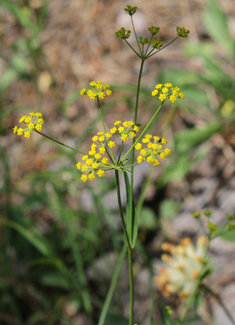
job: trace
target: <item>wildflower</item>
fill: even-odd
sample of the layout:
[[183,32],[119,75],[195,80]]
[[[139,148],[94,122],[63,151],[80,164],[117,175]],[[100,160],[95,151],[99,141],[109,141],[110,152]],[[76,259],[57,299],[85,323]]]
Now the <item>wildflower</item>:
[[183,27],[182,28],[178,26],[176,28],[178,36],[186,38],[184,37],[188,37],[188,35],[190,32],[191,31],[187,30]]
[[121,123],[121,121],[117,121],[113,124],[116,125],[122,124]]
[[142,148],[142,144],[141,143],[137,143],[135,146],[136,151],[137,150],[140,150]]
[[131,32],[130,30],[126,30],[123,26],[121,29],[116,32],[115,31],[115,35],[119,38],[124,39],[128,39],[130,37],[131,33]]
[[203,236],[198,238],[196,248],[193,246],[190,239],[186,238],[181,241],[181,245],[175,246],[171,244],[166,243],[162,245],[162,249],[167,252],[173,255],[163,254],[162,259],[168,266],[168,268],[161,268],[159,276],[155,277],[155,282],[159,288],[165,296],[169,296],[173,294],[178,294],[181,300],[186,299],[194,290],[197,283],[198,278],[202,269],[204,259],[205,259],[206,250],[208,243],[207,237]]
[[162,159],[166,159],[166,155],[163,151],[162,153],[161,151],[160,156]]
[[162,89],[163,84],[157,84],[152,92],[152,96],[154,96],[158,95],[158,98],[162,101],[166,100],[168,98],[171,102],[175,102],[177,98],[184,99],[185,97],[185,95],[181,92],[179,87],[172,87],[172,83],[166,83]]
[[110,133],[112,133],[112,134],[116,133],[117,130],[116,127],[112,127],[114,128],[110,129]]
[[[18,128],[16,125],[13,129],[14,134],[15,133],[17,132],[18,135],[22,135],[24,132],[24,136],[27,138],[31,138],[30,137],[32,130],[41,131],[42,127],[42,125],[44,122],[42,118],[41,119],[42,113],[39,112],[35,113],[30,112],[29,115],[30,116],[24,115],[20,118],[19,122],[22,123],[26,124],[27,127],[23,129],[24,128]],[[35,118],[36,116],[36,120]]]
[[105,152],[105,148],[104,147],[100,147],[99,150],[101,154],[104,154]]
[[86,89],[84,88],[80,91],[80,95],[82,95],[86,93]]
[[126,8],[123,9],[131,16],[134,14],[135,14],[135,13],[137,9],[137,7],[135,6],[133,7],[129,5],[128,4]]
[[164,86],[170,88],[168,87],[172,87],[172,83],[167,83],[165,84],[164,85]]
[[162,94],[160,94],[159,97],[160,100],[163,101],[166,99],[166,95]]
[[152,40],[151,43],[153,48],[160,50],[161,48],[164,44],[163,40],[162,42],[161,39],[162,38],[157,38],[156,40]]
[[108,158],[104,157],[102,160],[103,165],[104,164],[108,164]]
[[111,90],[107,90],[106,93],[109,97],[110,96],[112,95],[112,91]]
[[77,169],[80,169],[82,165],[81,162],[78,162],[76,165]]
[[156,96],[158,94],[158,90],[156,89],[152,91],[152,96]]
[[171,149],[167,148],[165,150],[166,155],[170,155],[171,153]]
[[113,141],[109,141],[108,144],[108,145],[110,148],[115,147],[115,143]]
[[85,174],[82,174],[81,179],[83,182],[86,182],[88,178],[87,177]]
[[98,136],[94,136],[92,139],[93,142],[98,141]]
[[24,134],[24,135],[26,138],[30,138],[30,132],[28,131],[27,130]]
[[99,177],[103,177],[105,173],[104,172],[104,171],[100,169],[101,170],[98,170],[97,174]]
[[153,36],[157,34],[160,30],[160,27],[156,27],[152,26],[148,28],[148,29]]
[[16,125],[13,129],[13,133],[16,133],[18,128]]
[[137,157],[137,162],[139,163],[143,162],[143,157],[141,155]]
[[24,131],[22,128],[19,128],[17,131],[18,136],[19,135],[22,135]]
[[89,173],[88,176],[88,177],[90,180],[94,180],[95,179],[95,175],[93,173]]
[[171,102],[175,102],[176,101],[176,97],[173,95],[171,95],[169,99],[170,99]]

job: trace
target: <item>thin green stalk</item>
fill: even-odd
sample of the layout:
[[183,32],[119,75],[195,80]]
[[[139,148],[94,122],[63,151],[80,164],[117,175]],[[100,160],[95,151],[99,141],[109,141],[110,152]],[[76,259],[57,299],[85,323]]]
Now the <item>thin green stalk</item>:
[[152,122],[159,111],[160,109],[163,105],[165,101],[163,101],[154,114],[151,119],[146,126],[137,139],[136,141],[135,139],[135,141],[131,147],[123,157],[122,160],[123,161],[128,154],[129,154],[132,149],[136,144],[148,128],[149,126]]
[[[97,97],[96,96],[98,105],[101,118],[105,134],[106,133],[107,133],[104,120],[103,115],[101,108],[100,103],[98,96]],[[115,163],[115,161],[113,153],[111,148],[109,149],[111,154],[113,163]],[[108,154],[107,150],[106,151]]]
[[117,190],[117,194],[119,207],[120,215],[124,232],[128,246],[129,249],[131,249],[130,241],[128,235],[125,222],[124,217],[122,206],[121,200],[120,187],[118,172],[118,170],[115,170],[115,174]]
[[139,49],[139,50],[141,54],[141,49],[139,44],[138,39],[134,25],[133,18],[131,15],[131,20],[134,32],[136,39]]
[[123,148],[123,143],[125,142],[122,141],[120,150],[117,162],[117,165],[119,163],[121,155]]
[[128,251],[128,255],[129,273],[129,283],[130,301],[130,308],[129,321],[129,325],[133,325],[133,321],[134,303],[134,292],[133,277],[133,273],[132,256],[132,248],[129,248]]
[[166,45],[162,47],[162,48],[157,51],[153,53],[151,53],[155,50],[153,49],[148,53],[147,58],[148,58],[154,55],[162,50],[167,47],[180,37],[181,36],[178,36]]
[[151,37],[151,38],[148,45],[146,50],[144,54],[144,57],[146,57],[147,53],[148,50],[152,40],[153,36],[152,34]]
[[35,130],[35,132],[36,132],[48,139],[49,139],[56,143],[68,148],[72,150],[80,153],[84,155],[86,155],[85,153],[69,146],[64,144],[63,143],[56,140],[40,132]]
[[141,55],[137,53],[133,47],[131,45],[126,39],[124,39],[128,45],[136,54],[138,56],[141,58]]
[[106,317],[111,301],[114,291],[115,287],[116,287],[119,275],[124,259],[126,255],[127,247],[127,245],[125,244],[122,250],[116,265],[109,289],[104,303],[100,317],[98,323],[98,325],[103,325],[105,321]]

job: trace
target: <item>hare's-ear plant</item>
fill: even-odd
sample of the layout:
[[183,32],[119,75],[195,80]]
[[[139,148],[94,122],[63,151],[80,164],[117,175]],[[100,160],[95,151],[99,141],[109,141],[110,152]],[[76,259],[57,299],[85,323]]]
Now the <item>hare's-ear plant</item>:
[[[136,240],[138,230],[136,210],[133,198],[134,167],[138,164],[145,162],[157,167],[160,163],[159,158],[164,160],[167,156],[171,154],[171,150],[165,147],[167,140],[156,135],[146,134],[146,132],[164,103],[168,100],[173,103],[178,99],[184,99],[184,95],[178,87],[173,85],[169,82],[165,84],[157,84],[152,92],[153,96],[160,100],[160,104],[153,115],[149,122],[140,130],[141,125],[138,120],[138,113],[140,86],[144,62],[149,58],[161,51],[175,41],[180,37],[187,38],[190,31],[182,27],[176,27],[177,35],[172,41],[165,45],[161,38],[155,38],[161,28],[153,26],[149,27],[150,37],[137,37],[133,19],[133,15],[136,13],[137,7],[126,6],[125,11],[130,16],[137,45],[135,50],[128,41],[132,31],[122,28],[114,34],[124,40],[133,51],[141,60],[138,80],[137,85],[135,105],[132,121],[115,121],[113,126],[108,130],[105,123],[101,107],[101,103],[104,98],[113,94],[109,84],[104,83],[100,80],[90,82],[91,89],[82,88],[81,95],[86,95],[92,100],[96,100],[102,123],[104,129],[93,135],[91,148],[88,153],[85,153],[62,143],[42,133],[41,132],[44,121],[41,113],[29,113],[29,116],[22,116],[19,122],[25,124],[26,128],[18,128],[16,125],[13,130],[19,135],[24,134],[25,138],[29,138],[33,130],[34,131],[51,140],[83,155],[81,159],[76,165],[77,169],[81,171],[81,179],[84,183],[89,180],[93,180],[97,177],[104,177],[107,171],[114,171],[115,175],[118,201],[125,241],[128,250],[129,272],[130,301],[129,324],[133,325],[134,301],[133,272],[132,255]],[[126,213],[124,213],[121,199],[119,175],[124,175],[127,195],[126,208]],[[130,139],[131,143],[129,149],[123,154],[124,143]],[[121,144],[119,153],[114,152],[117,141]],[[98,325],[104,324],[105,314],[103,313]],[[139,151],[136,163],[135,161],[135,151]],[[108,305],[106,304],[105,310],[107,311]],[[128,172],[130,175],[130,183],[129,181]]]

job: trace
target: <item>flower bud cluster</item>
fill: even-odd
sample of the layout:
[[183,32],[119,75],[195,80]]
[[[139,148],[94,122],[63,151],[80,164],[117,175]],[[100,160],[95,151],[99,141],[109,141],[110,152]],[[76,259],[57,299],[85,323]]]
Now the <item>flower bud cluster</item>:
[[137,7],[135,6],[133,7],[129,5],[127,5],[127,8],[124,8],[124,12],[125,11],[131,16],[136,13]]
[[144,45],[149,43],[149,41],[147,37],[146,38],[140,37],[139,38],[139,43]]
[[227,221],[228,219],[227,225],[229,230],[234,230],[235,228],[235,224],[231,222],[234,221],[235,221],[235,216],[231,214],[227,214]]
[[[167,140],[164,138],[160,138],[157,136],[153,136],[150,134],[146,134],[142,141],[142,143],[138,142],[135,146],[135,150],[140,150],[140,154],[137,158],[137,162],[140,163],[146,160],[149,163],[154,165],[152,166],[157,166],[160,164],[157,158],[160,157],[161,159],[165,159],[167,155],[171,155],[171,151],[168,147],[164,149],[166,150],[162,151],[164,143],[165,144],[167,144]],[[147,147],[143,147],[143,144],[147,145],[145,146]],[[153,141],[150,140],[152,139]]]
[[163,84],[157,84],[152,92],[152,96],[156,96],[158,95],[159,100],[163,101],[167,99],[168,99],[172,102],[175,102],[177,98],[185,99],[185,96],[181,91],[179,87],[172,87],[172,84],[170,83],[166,83],[163,88]]
[[[42,125],[44,122],[44,120],[42,118],[42,113],[38,112],[36,113],[29,113],[29,116],[25,115],[20,118],[19,122],[27,125],[27,128],[18,128],[16,125],[13,129],[13,132],[19,134],[17,135],[22,135],[24,132],[24,136],[27,138],[30,138],[30,136],[33,130],[40,131],[41,131],[42,127]],[[36,117],[36,118],[33,122],[33,118]]]
[[178,26],[176,28],[178,36],[185,38],[189,36],[187,35],[191,32],[188,30],[186,30],[183,26],[182,28]]
[[117,135],[117,136],[122,138],[120,139],[124,142],[130,138],[135,138],[136,134],[139,130],[139,127],[132,121],[124,121],[121,126],[121,121],[117,121],[114,123],[114,127],[110,129],[110,133],[113,134]]
[[126,30],[123,26],[121,29],[116,32],[115,31],[115,35],[119,38],[124,39],[128,39],[130,37],[131,33],[131,32],[130,30]]
[[107,96],[111,96],[112,95],[112,91],[108,88],[110,88],[110,85],[106,83],[103,86],[103,82],[101,80],[97,80],[97,82],[93,81],[92,81],[88,84],[93,87],[93,90],[89,89],[90,90],[86,90],[84,87],[80,92],[80,94],[83,95],[87,95],[90,99],[94,100],[97,97],[101,99],[102,99]]
[[159,276],[155,277],[155,282],[158,286],[162,293],[166,296],[170,296],[174,294],[178,295],[182,301],[192,294],[197,284],[197,281],[199,277],[206,260],[205,254],[207,249],[208,241],[207,237],[203,236],[198,238],[196,248],[192,245],[191,240],[188,238],[183,239],[180,245],[176,246],[165,242],[162,246],[163,251],[171,254],[172,256],[165,254],[162,255],[162,260],[169,266],[166,268],[161,268]]
[[160,31],[160,27],[151,26],[151,27],[148,28],[148,29],[153,36],[155,35]]
[[164,42],[160,40],[162,39],[160,38],[155,39],[157,40],[153,40],[151,41],[152,47],[158,49],[159,51],[164,44]]

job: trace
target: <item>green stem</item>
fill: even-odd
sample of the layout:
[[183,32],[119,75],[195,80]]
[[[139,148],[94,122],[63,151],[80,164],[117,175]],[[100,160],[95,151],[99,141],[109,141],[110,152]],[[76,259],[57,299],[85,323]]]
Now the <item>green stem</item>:
[[115,288],[117,284],[117,282],[121,268],[122,265],[125,257],[126,255],[127,247],[126,243],[124,246],[117,262],[116,268],[115,268],[111,283],[106,297],[99,320],[98,325],[103,325],[105,321],[106,317],[111,301],[114,291]]
[[154,55],[162,50],[167,47],[180,37],[181,36],[178,36],[166,45],[162,47],[162,48],[157,51],[153,53],[151,52],[155,50],[153,49],[148,53],[147,58],[148,58]]
[[132,256],[132,248],[130,248],[128,249],[128,253],[129,271],[129,283],[130,301],[130,308],[129,321],[129,325],[133,325],[133,320],[134,302],[134,292],[133,277],[133,273]]
[[141,54],[141,49],[139,44],[138,39],[134,25],[133,18],[131,15],[131,20],[134,32],[135,36],[139,49],[139,50]]
[[84,155],[85,155],[87,154],[83,152],[69,146],[64,144],[63,143],[56,140],[40,132],[35,130],[35,132],[36,132],[41,135],[48,139],[49,139],[55,142],[56,143],[61,145],[72,150],[80,153]]
[[122,159],[122,162],[125,158],[136,144],[148,128],[149,126],[152,122],[159,111],[160,109],[163,105],[165,101],[163,101],[154,114],[151,119],[146,126],[137,139],[133,144],[129,150],[127,152]]
[[123,148],[123,140],[122,142],[119,154],[117,162],[117,165],[119,163],[121,155]]
[[124,217],[122,206],[121,200],[120,187],[118,172],[118,170],[115,170],[115,174],[117,190],[117,195],[119,208],[120,214],[121,219],[124,232],[128,246],[129,251],[131,248],[130,242],[127,231],[125,222]]
[[135,50],[126,39],[124,39],[129,46],[136,54],[138,56],[141,58],[141,54],[140,56]]
[[[97,97],[96,96],[98,105],[101,118],[103,126],[104,132],[107,133],[104,120],[103,115],[101,108],[100,103],[98,96]],[[109,148],[112,158],[112,162],[115,163],[115,161],[113,153],[111,148]],[[108,154],[107,150],[106,151]]]
[[144,54],[144,57],[146,57],[147,53],[148,50],[152,40],[153,36],[152,34],[151,37],[151,38],[148,45],[146,50]]

